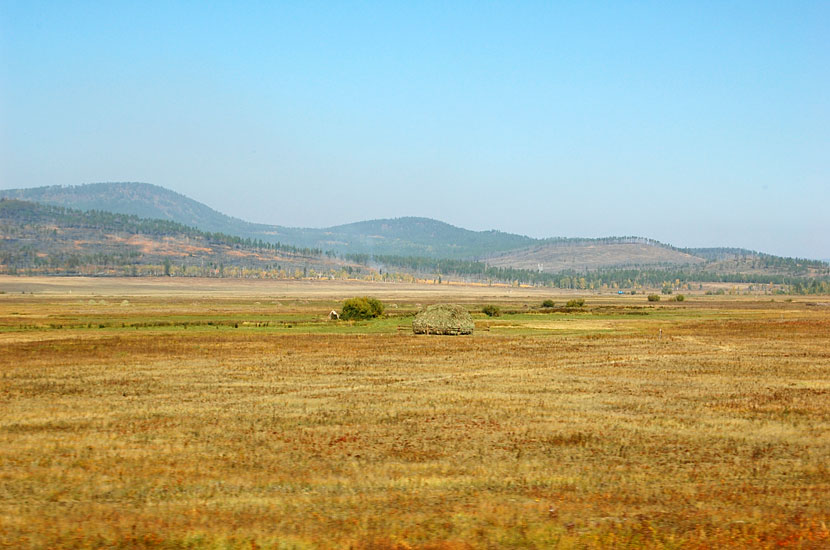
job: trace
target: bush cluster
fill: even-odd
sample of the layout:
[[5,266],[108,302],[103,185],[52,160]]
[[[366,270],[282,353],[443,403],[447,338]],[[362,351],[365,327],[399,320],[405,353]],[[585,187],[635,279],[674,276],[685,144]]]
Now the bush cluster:
[[547,299],[542,302],[541,307],[546,308],[551,308],[555,307],[555,305],[554,301],[550,299]]
[[583,307],[585,303],[585,300],[581,298],[575,298],[577,299],[573,299],[569,300],[566,304],[566,307],[573,308]]
[[375,298],[365,296],[363,297],[356,297],[348,299],[344,302],[340,315],[341,319],[348,320],[358,320],[375,318],[381,316],[384,310],[384,306],[381,301]]
[[482,312],[486,315],[490,317],[497,317],[501,315],[501,309],[497,306],[488,304],[482,308]]
[[658,295],[654,294],[650,294],[647,298],[649,302],[656,302],[660,301],[661,297]]

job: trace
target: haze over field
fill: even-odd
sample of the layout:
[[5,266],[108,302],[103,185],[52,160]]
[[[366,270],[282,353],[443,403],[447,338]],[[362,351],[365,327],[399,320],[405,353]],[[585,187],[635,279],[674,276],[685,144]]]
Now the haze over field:
[[113,181],[146,181],[179,192],[237,218],[287,227],[327,227],[370,219],[423,216],[474,230],[496,229],[533,237],[638,235],[684,247],[740,247],[787,256],[830,259],[830,99],[830,6],[825,2],[587,6],[461,2],[402,5],[304,3],[296,5],[231,4],[203,6],[163,3],[24,3],[6,3],[0,11],[0,189]]

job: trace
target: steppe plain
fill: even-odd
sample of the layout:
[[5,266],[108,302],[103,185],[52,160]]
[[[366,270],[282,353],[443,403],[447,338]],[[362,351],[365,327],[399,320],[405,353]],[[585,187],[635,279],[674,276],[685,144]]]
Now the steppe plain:
[[[686,292],[685,302],[648,302],[645,295],[584,294],[585,308],[561,308],[572,295],[537,288],[363,283],[355,282],[0,277],[0,546],[12,548],[276,548],[434,549],[455,548],[828,548],[830,540],[830,296],[714,296]],[[471,337],[414,336],[410,330],[412,315],[421,307],[441,300],[463,304],[473,311],[477,329]],[[330,321],[326,315],[347,297],[375,295],[388,306],[384,319],[356,322]],[[485,304],[499,305],[504,315],[490,318],[478,313]],[[543,299],[553,299],[557,307],[540,309]]]

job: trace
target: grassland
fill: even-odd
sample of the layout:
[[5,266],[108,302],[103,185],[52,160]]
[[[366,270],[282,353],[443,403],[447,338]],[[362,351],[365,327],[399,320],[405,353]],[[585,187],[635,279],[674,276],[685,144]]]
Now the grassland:
[[[15,548],[632,548],[827,548],[830,539],[830,299],[689,296],[683,303],[648,303],[645,296],[588,296],[585,309],[537,309],[543,298],[566,299],[535,289],[310,283],[0,278],[0,397],[0,546]],[[457,301],[477,312],[484,303],[497,303],[505,314],[492,319],[475,312],[477,332],[471,337],[413,336],[408,326],[419,305],[441,300]],[[345,297],[370,292],[386,301],[388,318],[357,323],[328,322],[325,315]]]

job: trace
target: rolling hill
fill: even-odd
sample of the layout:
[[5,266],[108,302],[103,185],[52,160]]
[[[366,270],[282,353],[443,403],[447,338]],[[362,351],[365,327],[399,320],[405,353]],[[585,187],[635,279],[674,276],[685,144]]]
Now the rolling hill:
[[347,254],[388,254],[454,258],[478,257],[489,253],[509,250],[533,244],[537,240],[527,237],[495,231],[472,231],[431,219],[414,217],[366,221],[320,229],[312,228],[296,228],[252,223],[225,215],[199,202],[159,186],[143,183],[121,182],[117,183],[99,183],[65,187],[53,186],[24,189],[0,190],[0,197],[34,202],[82,210],[97,210],[137,216],[143,218],[168,220],[210,232],[219,232],[274,243],[287,243],[297,247],[316,248]]
[[571,270],[576,271],[594,270],[613,267],[617,268],[636,267],[673,267],[706,263],[705,259],[646,239],[628,238],[592,240],[584,239],[564,239],[488,257],[486,263],[492,266],[536,270],[551,273]]
[[324,254],[320,251],[255,241],[221,233],[209,233],[168,220],[150,219],[101,211],[84,211],[11,199],[0,199],[0,273],[15,273],[77,275],[156,275],[288,277],[313,273],[335,276],[369,272],[363,266]]
[[402,217],[404,218],[372,220],[337,226],[325,229],[323,234],[333,240],[322,239],[315,241],[318,247],[346,252],[368,253],[381,255],[390,254],[408,256],[422,256],[440,258],[467,258],[484,256],[493,252],[511,250],[530,245],[537,240],[529,237],[492,230],[479,232],[460,228],[434,219],[415,217]]
[[[429,218],[413,217],[372,220],[324,228],[290,228],[277,225],[256,224],[228,216],[185,196],[155,185],[143,183],[98,183],[66,187],[54,186],[25,189],[0,190],[0,198],[9,198],[89,212],[97,220],[104,212],[181,225],[177,231],[200,231],[209,240],[209,233],[220,233],[243,242],[266,244],[276,250],[304,249],[329,252],[327,259],[337,255],[365,265],[404,267],[413,271],[439,273],[454,269],[456,273],[482,277],[488,268],[502,271],[500,277],[515,277],[523,272],[554,274],[562,272],[577,273],[606,270],[654,270],[694,272],[710,278],[718,275],[763,277],[769,275],[804,277],[826,276],[830,267],[824,262],[777,257],[743,249],[731,248],[680,249],[650,239],[635,237],[537,239],[498,231],[472,231]],[[83,241],[81,230],[96,231],[87,221],[87,226],[67,227],[68,234],[76,231],[76,240]],[[100,234],[94,248],[107,248]]]
[[96,210],[136,216],[141,218],[167,220],[206,231],[249,237],[256,233],[277,229],[276,227],[251,223],[225,215],[197,201],[162,187],[146,183],[124,182],[96,183],[74,186],[51,186],[23,189],[0,190],[0,197],[40,203],[86,211]]
[[[758,283],[765,292],[788,290],[798,293],[830,292],[830,266],[821,262],[811,262],[756,254],[721,256],[709,261],[644,239],[551,239],[544,245],[517,250],[510,261],[507,255],[490,257],[506,262],[501,266],[474,260],[385,255],[356,254],[339,257],[334,253],[201,230],[168,220],[150,219],[98,210],[84,211],[12,199],[0,199],[0,274],[124,276],[182,276],[264,278],[365,278],[390,281],[411,281],[420,278],[530,284],[572,289],[686,287],[692,282],[729,282]],[[352,228],[360,238],[369,230],[385,232],[390,243],[414,221],[402,218],[397,225],[380,220]],[[561,258],[558,272],[526,268],[539,259],[556,258]],[[438,234],[446,225],[426,219],[421,227],[422,235]],[[655,250],[661,252],[660,263],[643,265],[654,258]],[[574,257],[581,258],[580,269],[574,269]],[[624,259],[631,262],[633,257],[639,265],[620,264]]]

